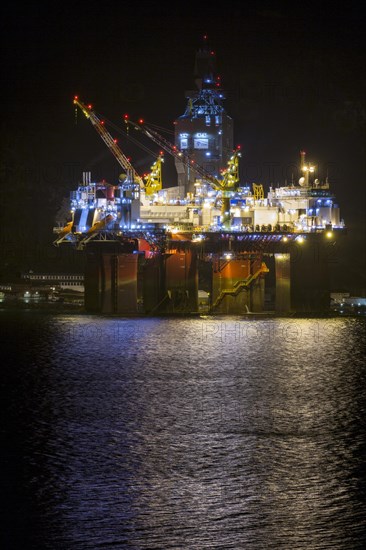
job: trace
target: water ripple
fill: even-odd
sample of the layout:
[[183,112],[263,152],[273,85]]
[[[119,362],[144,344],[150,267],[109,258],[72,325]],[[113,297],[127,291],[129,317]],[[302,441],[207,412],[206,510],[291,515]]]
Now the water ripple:
[[3,482],[6,513],[5,548],[70,549],[122,548],[233,549],[360,549],[365,547],[366,518],[365,499],[366,402],[365,321],[361,319],[267,319],[251,321],[233,317],[197,319],[123,319],[86,316],[47,315],[34,312],[1,313],[1,334],[5,360],[2,369],[3,402],[6,412]]

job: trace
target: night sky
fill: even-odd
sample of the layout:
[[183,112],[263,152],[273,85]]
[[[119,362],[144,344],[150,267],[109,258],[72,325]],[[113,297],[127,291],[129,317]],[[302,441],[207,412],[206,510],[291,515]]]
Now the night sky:
[[[114,184],[120,172],[117,162],[85,117],[79,111],[76,125],[72,99],[75,94],[123,130],[123,115],[128,112],[131,119],[141,117],[173,132],[173,120],[184,113],[186,104],[185,91],[194,89],[193,71],[195,54],[205,32],[216,57],[223,88],[227,94],[225,108],[234,121],[234,141],[242,147],[241,172],[242,183],[262,182],[267,192],[269,185],[284,185],[298,168],[300,149],[307,151],[307,159],[317,165],[320,180],[328,175],[331,188],[337,196],[348,231],[347,239],[339,245],[335,256],[338,287],[358,293],[366,291],[365,268],[365,184],[366,180],[365,149],[365,18],[356,2],[339,7],[335,5],[252,2],[248,8],[242,2],[224,2],[221,11],[208,3],[186,4],[119,3],[118,7],[107,1],[96,4],[64,3],[31,5],[15,2],[1,7],[2,78],[1,185],[1,236],[0,277],[4,280],[27,269],[60,269],[67,264],[54,249],[52,229],[69,194],[81,180],[83,170],[90,170],[94,180],[105,179]],[[159,150],[155,144],[143,142],[151,149],[151,154],[111,130],[139,173],[147,172]],[[165,158],[165,186],[176,184],[172,159]]]

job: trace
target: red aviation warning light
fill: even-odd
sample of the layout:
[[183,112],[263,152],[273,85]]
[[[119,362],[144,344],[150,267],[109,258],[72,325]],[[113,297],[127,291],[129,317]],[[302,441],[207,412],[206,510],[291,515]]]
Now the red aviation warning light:
[[127,174],[131,173],[133,180],[140,185],[141,188],[144,188],[144,183],[142,178],[137,173],[131,164],[129,159],[125,155],[118,145],[118,140],[113,138],[106,128],[104,123],[98,117],[92,109],[92,105],[86,105],[79,100],[74,98],[74,103],[80,108],[83,113],[90,121],[101,138],[111,151],[119,164],[125,170]]

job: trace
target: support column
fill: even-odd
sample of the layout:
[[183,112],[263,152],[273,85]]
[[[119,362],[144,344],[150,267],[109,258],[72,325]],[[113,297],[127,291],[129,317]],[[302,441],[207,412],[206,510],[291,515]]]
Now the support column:
[[116,296],[117,313],[138,313],[138,268],[139,254],[133,254],[119,254],[116,258],[117,265],[116,282],[117,287],[115,292]]
[[101,310],[102,313],[114,313],[112,294],[112,275],[114,277],[114,269],[113,255],[109,253],[102,253],[101,256]]
[[101,289],[101,269],[100,254],[96,251],[87,251],[86,256],[86,261],[84,277],[85,291],[84,300],[86,313],[100,313],[101,309],[101,298],[102,294]]
[[197,256],[195,251],[189,250],[178,252],[165,254],[165,291],[168,297],[164,309],[171,313],[189,313],[198,311],[198,277]]
[[250,288],[251,311],[255,313],[262,312],[264,308],[265,286],[265,280],[263,276],[259,276],[252,284]]
[[275,309],[276,313],[287,313],[291,311],[291,284],[290,253],[276,253],[275,256],[276,289],[275,304]]

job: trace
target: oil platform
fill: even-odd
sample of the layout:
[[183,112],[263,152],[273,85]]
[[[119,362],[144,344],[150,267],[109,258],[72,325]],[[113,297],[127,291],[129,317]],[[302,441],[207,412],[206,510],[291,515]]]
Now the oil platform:
[[[328,181],[320,181],[316,176],[316,166],[309,162],[304,151],[299,154],[300,177],[296,183],[270,189],[266,196],[261,183],[244,184],[239,180],[240,150],[233,147],[233,122],[223,107],[225,96],[215,64],[215,53],[209,49],[205,36],[202,48],[196,53],[195,78],[197,89],[186,93],[187,102],[186,111],[174,121],[174,143],[170,143],[151,125],[125,118],[125,127],[129,134],[145,135],[162,149],[146,177],[140,176],[108,130],[103,118],[76,96],[73,103],[90,121],[123,170],[117,184],[92,182],[90,171],[84,173],[82,182],[71,194],[71,219],[63,226],[54,229],[56,246],[75,246],[86,255],[85,288],[85,310],[91,313],[120,314],[187,314],[205,312],[212,314],[242,314],[272,312],[280,314],[322,312],[329,310],[330,300],[329,275],[329,251],[346,229],[336,200]],[[163,150],[173,156],[177,173],[177,185],[165,188],[162,183]]]

